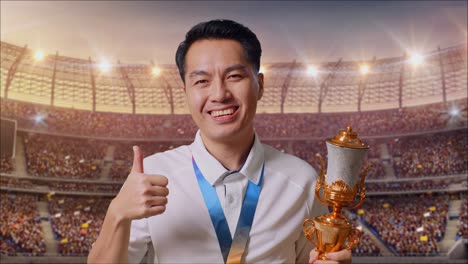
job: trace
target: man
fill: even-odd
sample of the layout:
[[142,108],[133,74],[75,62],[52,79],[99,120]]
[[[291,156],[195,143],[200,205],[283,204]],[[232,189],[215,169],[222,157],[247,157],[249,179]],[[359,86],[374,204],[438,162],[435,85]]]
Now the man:
[[[107,212],[100,235],[89,255],[88,262],[140,262],[147,251],[156,263],[287,263],[315,261],[317,254],[302,233],[302,222],[306,219],[326,212],[326,208],[314,199],[314,185],[317,174],[309,164],[293,156],[282,153],[261,143],[254,131],[253,122],[257,105],[263,94],[263,74],[259,73],[261,47],[256,35],[244,26],[230,20],[214,20],[196,25],[186,35],[185,41],[180,44],[176,54],[176,61],[184,86],[187,101],[192,117],[199,128],[194,143],[142,159],[139,147],[134,147],[134,161],[132,170],[119,193],[111,203]],[[351,255],[348,249],[336,253],[329,258],[350,263]]]

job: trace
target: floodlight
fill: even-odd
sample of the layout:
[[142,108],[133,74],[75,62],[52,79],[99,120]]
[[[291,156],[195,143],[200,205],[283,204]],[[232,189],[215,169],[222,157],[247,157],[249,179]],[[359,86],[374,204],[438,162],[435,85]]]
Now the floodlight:
[[307,69],[307,73],[309,76],[316,77],[318,75],[318,71],[317,67],[313,65],[309,65]]
[[265,73],[266,70],[264,66],[260,66],[259,73]]
[[422,64],[424,60],[423,56],[417,53],[413,53],[415,54],[412,54],[409,61],[411,61],[409,62],[415,66],[421,65]]
[[460,110],[458,108],[454,107],[450,110],[450,115],[453,117],[459,116],[460,112]]
[[41,61],[44,57],[44,55],[42,51],[38,50],[39,51],[36,51],[34,55],[34,59],[37,61]]
[[369,66],[365,64],[364,64],[360,66],[360,72],[361,74],[366,75],[369,71]]
[[38,124],[40,123],[44,120],[45,116],[39,113],[35,115],[34,118],[35,123]]
[[110,71],[111,67],[111,66],[107,61],[103,60],[99,65],[99,70],[100,68],[101,72],[104,72],[105,73]]
[[153,67],[152,70],[152,75],[157,76],[160,74],[161,70],[159,68],[155,67]]

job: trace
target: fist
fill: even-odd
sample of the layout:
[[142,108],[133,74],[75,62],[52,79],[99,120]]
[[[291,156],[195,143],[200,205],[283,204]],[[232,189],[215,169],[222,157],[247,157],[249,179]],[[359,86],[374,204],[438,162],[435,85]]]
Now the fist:
[[165,176],[159,175],[143,174],[143,159],[141,151],[136,145],[133,148],[134,155],[133,164],[131,171],[117,196],[112,201],[109,208],[113,211],[115,215],[124,220],[132,220],[139,219],[161,214],[165,211],[169,192],[167,188],[168,180]]

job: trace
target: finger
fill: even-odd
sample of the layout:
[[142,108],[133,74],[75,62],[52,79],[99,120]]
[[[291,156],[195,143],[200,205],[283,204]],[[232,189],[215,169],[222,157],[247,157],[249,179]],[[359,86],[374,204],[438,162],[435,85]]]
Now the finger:
[[144,213],[146,217],[152,216],[156,215],[161,214],[166,210],[166,206],[153,206],[145,209],[145,213]]
[[146,195],[155,196],[159,196],[164,197],[168,195],[169,193],[169,192],[168,188],[159,186],[151,186],[147,188],[144,193]]
[[314,264],[338,264],[341,262],[330,260],[316,260],[316,261],[312,263]]
[[134,157],[133,161],[132,172],[143,173],[143,157],[140,148],[137,146],[133,146]]
[[151,185],[153,186],[157,186],[166,187],[168,183],[168,181],[167,177],[159,175],[147,175],[147,178]]
[[351,251],[352,250],[346,249],[335,252],[329,253],[326,254],[327,259],[337,261],[341,263],[351,263],[352,254]]
[[317,249],[316,248],[310,252],[309,259],[309,263],[313,263],[317,260],[319,253]]
[[157,196],[158,197],[153,197],[147,200],[146,205],[149,207],[160,206],[164,206],[166,205],[168,201],[167,197],[163,197]]

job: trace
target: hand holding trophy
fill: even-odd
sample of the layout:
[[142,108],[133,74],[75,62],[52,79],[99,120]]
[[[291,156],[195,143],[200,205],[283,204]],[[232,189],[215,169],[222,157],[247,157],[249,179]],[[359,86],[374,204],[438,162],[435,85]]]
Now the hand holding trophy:
[[[324,254],[339,251],[345,248],[350,249],[359,243],[361,235],[360,231],[352,226],[340,211],[344,208],[355,209],[363,204],[365,196],[365,189],[364,180],[370,165],[365,168],[361,176],[359,174],[363,159],[367,152],[369,147],[360,140],[349,125],[346,130],[340,130],[339,134],[332,138],[326,140],[328,155],[328,165],[326,175],[324,169],[324,161],[322,157],[318,155],[321,165],[320,175],[315,188],[315,196],[322,203],[333,208],[333,212],[310,219],[306,219],[303,224],[303,230],[306,237],[319,251],[319,260],[328,260]],[[359,202],[355,203],[355,198],[358,192],[360,196]],[[320,197],[320,189],[323,188],[324,198]]]

